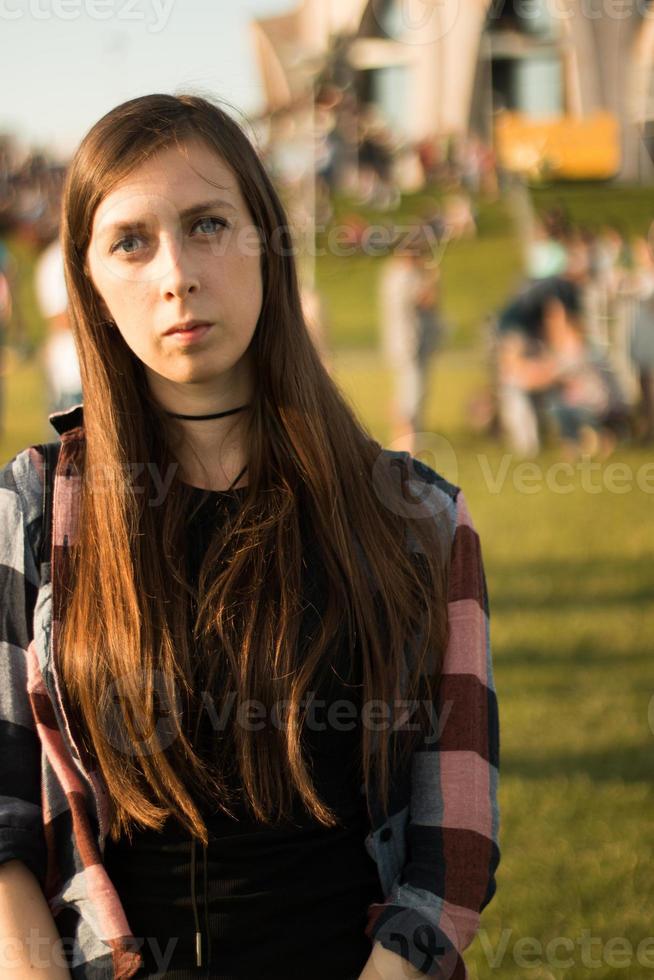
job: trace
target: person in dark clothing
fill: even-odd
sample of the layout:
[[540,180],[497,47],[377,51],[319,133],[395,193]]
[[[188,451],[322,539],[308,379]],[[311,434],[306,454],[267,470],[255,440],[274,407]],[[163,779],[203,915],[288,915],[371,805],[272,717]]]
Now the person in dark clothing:
[[500,311],[496,322],[493,341],[493,363],[497,376],[496,380],[499,415],[503,428],[513,448],[523,456],[534,456],[539,449],[547,412],[547,398],[543,390],[526,387],[511,368],[517,358],[538,360],[543,351],[543,325],[548,302],[552,299],[558,299],[574,314],[579,314],[581,303],[578,286],[558,275],[540,279],[528,280],[516,296]]
[[489,641],[489,606],[480,542],[460,489],[408,454],[384,449],[364,428],[324,366],[304,316],[286,213],[255,149],[229,113],[199,96],[150,94],[110,109],[86,134],[71,161],[64,190],[61,241],[85,403],[49,416],[61,438],[53,468],[52,445],[26,448],[0,472],[0,562],[6,571],[0,631],[6,654],[0,661],[0,875],[0,943],[16,929],[15,906],[32,910],[20,919],[26,941],[34,920],[67,944],[65,963],[48,980],[208,979],[215,980],[339,980],[464,975],[463,955],[497,886],[499,727]]
[[[517,445],[527,432],[537,447],[543,420],[549,417],[557,427],[565,454],[574,458],[579,451],[594,453],[600,450],[607,454],[611,451],[624,416],[620,392],[603,353],[586,337],[579,286],[564,277],[553,277],[533,284],[502,312],[499,321],[501,379],[504,386],[505,421]],[[530,405],[531,415],[523,410]]]

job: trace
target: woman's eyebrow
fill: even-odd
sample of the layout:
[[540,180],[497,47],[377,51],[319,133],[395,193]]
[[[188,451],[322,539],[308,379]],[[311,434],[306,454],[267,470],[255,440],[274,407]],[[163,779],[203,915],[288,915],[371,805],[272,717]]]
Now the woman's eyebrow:
[[[221,199],[214,199],[200,202],[179,212],[179,216],[183,221],[207,210],[217,207],[226,207],[234,211],[238,210],[228,201]],[[105,235],[117,233],[124,231],[136,231],[141,230],[147,227],[148,222],[138,219],[111,223],[103,228],[101,235]]]

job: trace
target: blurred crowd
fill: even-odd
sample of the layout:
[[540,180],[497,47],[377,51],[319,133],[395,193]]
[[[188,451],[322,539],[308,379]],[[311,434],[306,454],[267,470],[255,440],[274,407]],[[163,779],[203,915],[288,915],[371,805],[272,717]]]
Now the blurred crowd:
[[[353,93],[332,85],[323,85],[317,93],[313,109],[313,125],[307,154],[307,132],[292,112],[271,119],[260,149],[272,176],[290,203],[292,219],[302,225],[302,204],[309,160],[312,189],[311,219],[318,231],[332,220],[334,195],[345,193],[354,206],[340,221],[341,245],[391,256],[382,277],[382,291],[389,299],[380,304],[385,353],[401,348],[403,359],[393,358],[392,368],[397,375],[392,410],[394,431],[402,431],[406,415],[415,427],[424,400],[428,359],[440,342],[442,328],[437,299],[440,288],[436,271],[427,272],[427,262],[445,242],[477,234],[473,195],[481,191],[491,196],[498,191],[494,153],[476,137],[435,139],[417,144],[406,141],[395,131],[375,105],[358,102]],[[81,402],[81,380],[68,316],[62,257],[58,239],[59,208],[66,167],[40,151],[20,154],[9,137],[0,136],[0,355],[8,344],[21,356],[29,355],[38,347],[23,306],[17,258],[3,241],[9,235],[37,256],[30,290],[45,328],[45,339],[37,337],[39,355],[46,383],[49,412]],[[356,206],[392,212],[403,193],[419,190],[437,181],[442,193],[425,212],[415,228],[430,230],[430,236],[411,257],[400,243],[391,213],[386,226],[371,227]],[[309,327],[326,363],[330,361],[321,296],[307,284],[302,297]],[[388,310],[395,310],[395,324],[389,324]],[[0,403],[0,427],[5,421]],[[7,368],[2,359],[0,378]]]
[[[48,411],[60,410],[81,401],[81,383],[76,352],[68,317],[68,305],[59,240],[60,202],[66,170],[65,165],[41,152],[21,150],[8,135],[0,136],[0,429],[4,432],[5,422],[3,377],[8,369],[7,360],[9,348],[18,358],[37,353],[42,366],[47,390]],[[22,257],[37,254],[32,283],[26,283],[21,275],[20,262]],[[45,338],[39,336],[32,322],[32,296],[45,329]]]
[[[594,231],[575,225],[560,205],[536,218],[523,187],[517,225],[523,229],[526,277],[508,303],[489,321],[488,348],[491,396],[472,412],[471,424],[503,437],[516,454],[536,456],[544,442],[556,440],[565,456],[609,455],[620,440],[654,442],[654,258],[647,238],[629,238],[613,224]],[[492,198],[498,192],[498,172],[492,152],[475,136],[410,146],[397,137],[374,107],[357,107],[348,94],[327,85],[317,98],[314,154],[316,223],[331,220],[335,193],[344,191],[359,204],[391,211],[404,192],[438,184],[439,192],[408,227],[399,228],[391,215],[371,225],[354,206],[340,217],[340,245],[385,257],[379,278],[378,315],[382,353],[394,378],[390,409],[392,437],[411,451],[413,436],[425,426],[423,415],[430,361],[449,333],[441,313],[440,257],[447,242],[477,235],[477,215],[472,201],[479,192]],[[6,371],[6,347],[27,355],[36,348],[23,306],[18,260],[6,243],[7,234],[37,255],[31,287],[46,334],[38,343],[50,412],[82,401],[79,370],[68,314],[58,223],[65,167],[37,152],[19,158],[9,141],[0,137],[0,379]],[[303,178],[299,155],[293,163],[293,140],[265,150],[274,177],[292,191]],[[307,320],[326,364],[330,360],[321,298],[315,289],[306,287],[303,298]],[[290,138],[289,117],[276,124],[277,143],[285,127]],[[0,383],[0,426],[5,422]]]
[[643,237],[628,238],[618,227],[608,225],[595,232],[573,224],[562,207],[554,207],[537,221],[527,250],[528,278],[491,324],[489,349],[496,394],[495,423],[517,454],[536,456],[544,439],[557,439],[565,457],[575,458],[583,454],[607,457],[620,440],[654,442],[654,262],[649,241]]
[[44,151],[22,150],[8,134],[0,134],[0,236],[10,230],[16,231],[21,237],[39,247],[49,242],[57,234],[59,219],[59,203],[65,175],[65,165],[50,157]]
[[279,184],[295,188],[306,176],[308,155],[315,164],[316,224],[325,226],[333,215],[332,204],[336,192],[346,193],[356,204],[382,210],[391,210],[397,206],[403,193],[415,192],[435,183],[445,192],[475,195],[481,192],[489,197],[497,194],[501,177],[494,150],[474,133],[466,136],[452,134],[416,142],[406,138],[386,117],[378,105],[360,101],[353,92],[331,85],[325,85],[318,90],[313,107],[313,137],[307,154],[305,131],[293,114],[283,114],[273,120],[264,152],[271,172]]

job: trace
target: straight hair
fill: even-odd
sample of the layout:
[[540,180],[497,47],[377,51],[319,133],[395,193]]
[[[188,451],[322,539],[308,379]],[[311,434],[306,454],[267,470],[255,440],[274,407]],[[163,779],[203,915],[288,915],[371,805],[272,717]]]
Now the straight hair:
[[[391,707],[392,724],[382,736],[364,724],[360,760],[368,802],[373,779],[386,809],[394,766],[404,769],[423,730],[398,733],[403,699],[433,698],[447,635],[447,573],[440,517],[408,493],[406,456],[402,476],[359,420],[322,363],[303,316],[290,231],[284,209],[254,146],[230,114],[213,101],[194,95],[152,94],[125,102],[104,115],[83,138],[68,169],[62,205],[62,243],[72,324],[85,394],[79,536],[72,550],[72,579],[60,636],[59,666],[74,723],[104,777],[112,801],[111,838],[138,826],[159,829],[170,814],[205,844],[209,835],[197,803],[201,795],[229,814],[231,803],[225,772],[235,764],[250,814],[267,824],[290,814],[294,792],[319,823],[334,827],[338,819],[315,791],[302,743],[302,700],[333,657],[333,644],[345,633],[352,657],[360,656],[363,702],[379,699]],[[159,506],[153,507],[152,467],[169,474],[181,434],[149,392],[143,365],[115,329],[107,329],[106,309],[84,269],[95,210],[115,185],[160,151],[199,139],[232,169],[261,239],[262,307],[251,345],[256,381],[247,424],[248,484],[240,508],[212,533],[195,595],[186,577],[184,532],[192,490],[176,477]],[[197,658],[207,658],[209,689],[235,691],[235,705],[288,703],[288,723],[261,739],[251,726],[234,724],[225,738],[216,739],[213,758],[201,759],[180,720],[180,697],[189,713],[201,707],[193,679]],[[298,641],[302,604],[302,516],[314,535],[327,585],[326,606],[318,634],[305,647]],[[146,753],[129,749],[143,741],[143,730],[156,732],[162,706],[168,708],[173,736]],[[100,473],[114,473],[109,492],[97,485]],[[411,534],[420,546],[408,551]]]

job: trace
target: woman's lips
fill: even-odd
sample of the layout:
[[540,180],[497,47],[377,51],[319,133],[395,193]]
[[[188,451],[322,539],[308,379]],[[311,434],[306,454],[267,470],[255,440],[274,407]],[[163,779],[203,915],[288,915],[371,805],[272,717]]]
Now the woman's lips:
[[213,324],[202,324],[189,329],[173,331],[165,335],[176,339],[176,340],[184,345],[192,344],[200,340],[212,328]]

